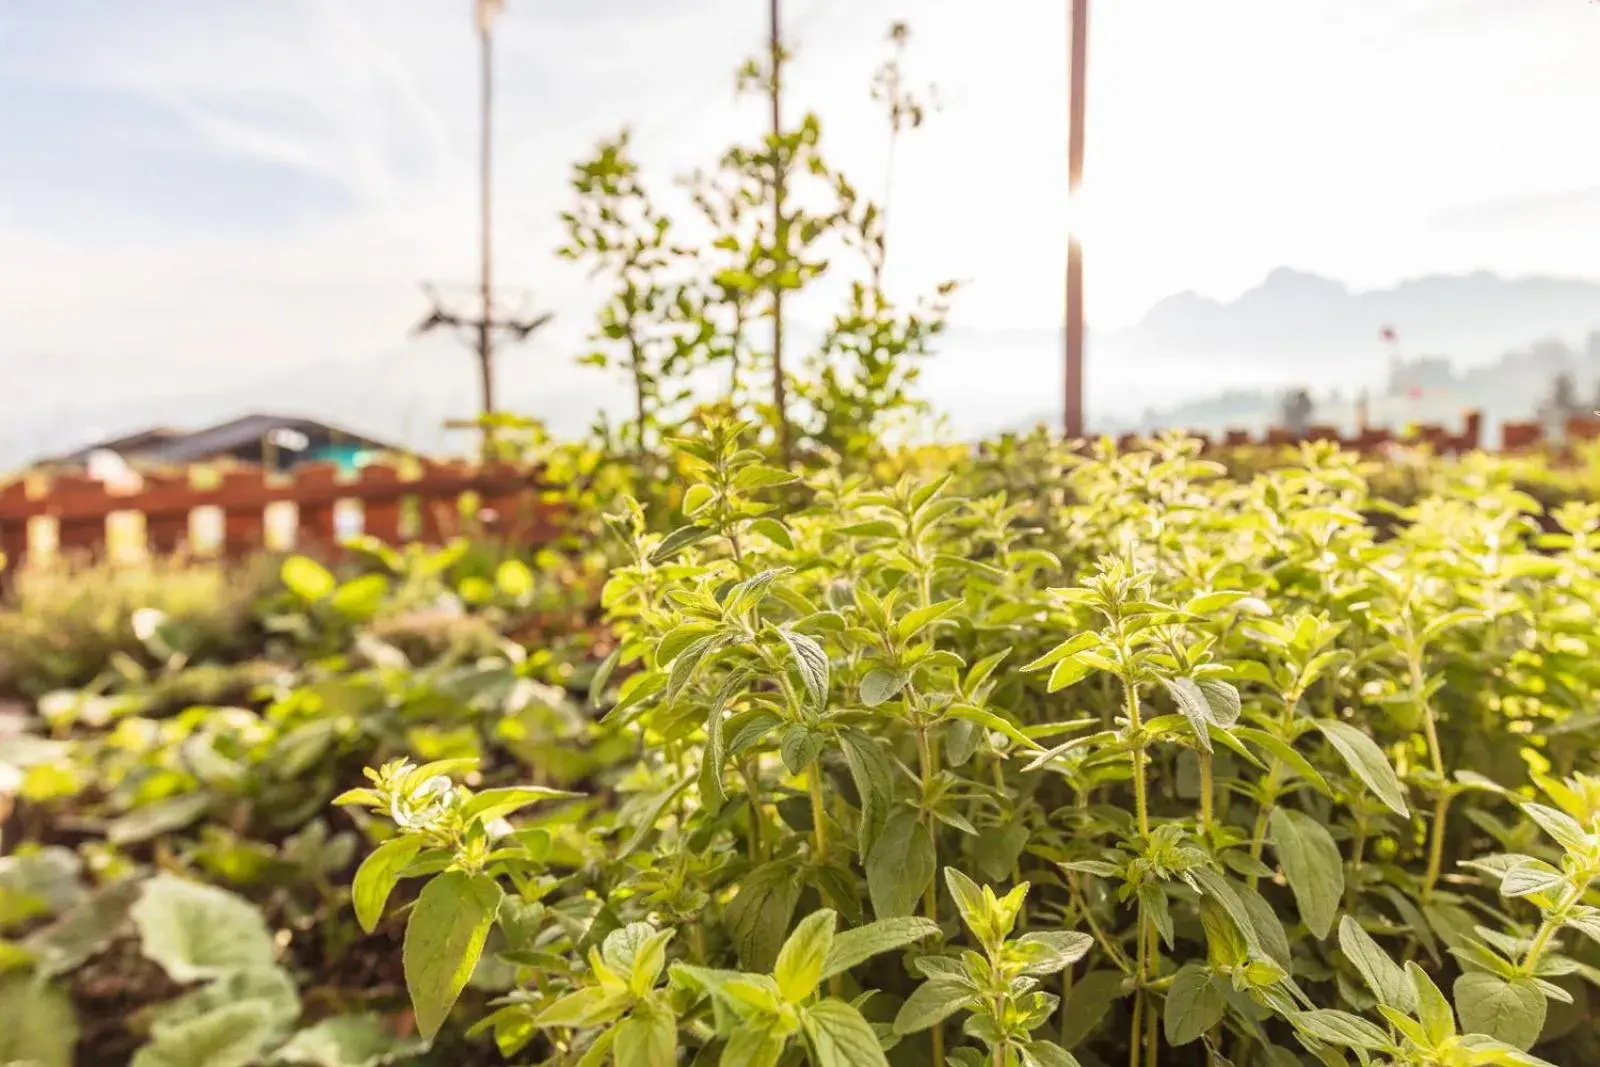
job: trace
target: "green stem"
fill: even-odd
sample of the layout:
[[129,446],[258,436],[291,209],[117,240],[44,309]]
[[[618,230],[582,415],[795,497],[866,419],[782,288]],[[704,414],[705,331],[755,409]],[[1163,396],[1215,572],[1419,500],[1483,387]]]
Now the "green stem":
[[821,787],[821,772],[819,766],[814,765],[808,772],[808,783],[814,827],[815,857],[818,863],[825,863],[828,856],[828,840],[826,826],[824,802]]
[[[1283,765],[1275,756],[1270,766],[1268,776],[1262,792],[1262,803],[1258,812],[1251,839],[1250,857],[1258,863],[1262,857],[1270,810],[1275,803]],[[1279,724],[1280,740],[1284,740],[1284,736],[1292,723],[1295,708],[1302,694],[1297,686],[1284,696],[1285,709]],[[1258,876],[1251,874],[1246,880],[1253,891],[1259,883]]]
[[1201,827],[1205,836],[1210,839],[1214,816],[1214,799],[1213,756],[1211,752],[1202,750],[1199,754],[1201,778]]
[[[1136,737],[1130,755],[1132,765],[1137,823],[1140,835],[1148,837],[1150,831],[1144,757],[1144,742],[1142,737]],[[1127,709],[1131,733],[1138,734],[1142,732],[1142,723],[1136,684],[1125,683]]]
[[[1435,814],[1430,836],[1428,865],[1420,897],[1422,904],[1429,903],[1441,872],[1444,842],[1448,811],[1452,797],[1445,773],[1437,730],[1431,705],[1423,702],[1425,732],[1432,769],[1438,780],[1438,795],[1436,799]],[[1413,666],[1414,683],[1420,687],[1420,666]]]
[[1531,945],[1519,968],[1521,974],[1532,975],[1553,936],[1565,921],[1567,912],[1581,898],[1587,887],[1586,884],[1570,886],[1555,907],[1544,920],[1536,933]]
[[750,806],[749,834],[751,855],[761,863],[767,860],[763,838],[760,791],[752,775],[750,765],[747,763],[740,766],[740,773],[744,782]]
[[[918,745],[919,767],[924,798],[927,794],[933,775],[937,773],[937,750],[921,718],[918,708],[915,727]],[[930,840],[933,852],[935,877],[930,880],[924,895],[924,909],[926,917],[933,922],[938,922],[938,872],[937,835],[930,831]],[[933,1063],[942,1065],[944,1061],[944,1041],[941,1024],[932,1027],[931,1035]]]

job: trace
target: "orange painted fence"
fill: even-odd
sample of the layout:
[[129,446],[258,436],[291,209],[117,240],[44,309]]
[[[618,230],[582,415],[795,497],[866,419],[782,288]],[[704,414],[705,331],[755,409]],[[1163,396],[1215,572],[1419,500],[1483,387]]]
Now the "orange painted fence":
[[[164,554],[184,549],[241,557],[268,547],[332,550],[344,534],[360,532],[390,543],[442,541],[462,527],[462,498],[473,493],[477,509],[468,517],[492,534],[533,544],[552,538],[559,508],[543,498],[540,470],[505,466],[425,463],[409,471],[386,465],[367,466],[353,479],[343,479],[333,464],[306,464],[285,475],[269,475],[259,468],[223,470],[208,486],[197,486],[187,472],[144,475],[138,487],[121,491],[80,475],[55,476],[33,481],[25,479],[0,489],[0,548],[13,566],[32,554]],[[287,544],[270,545],[269,529],[286,535]],[[213,537],[197,536],[210,518]]]
[[[470,518],[490,534],[533,545],[553,538],[560,507],[549,499],[539,469],[425,462],[409,470],[383,465],[365,466],[354,479],[343,479],[333,464],[307,464],[286,475],[268,475],[258,467],[226,470],[209,487],[196,486],[188,472],[144,475],[140,487],[122,492],[79,474],[18,481],[0,488],[0,549],[13,567],[31,555],[90,553],[118,555],[124,541],[130,554],[207,550],[239,557],[264,548],[333,549],[344,534],[359,531],[389,543],[438,543],[460,529],[462,497],[474,493],[479,504]],[[1458,454],[1482,448],[1482,414],[1468,410],[1458,433],[1437,425],[1420,425],[1409,441],[1425,443],[1443,454]],[[1389,430],[1372,429],[1348,438],[1332,427],[1311,426],[1303,438],[1336,441],[1348,449],[1374,454],[1403,439]],[[1529,451],[1547,447],[1543,426],[1532,421],[1503,424],[1501,452]],[[1275,429],[1260,437],[1234,430],[1217,440],[1194,434],[1212,447],[1291,444],[1298,438],[1287,430]],[[1600,418],[1582,417],[1567,421],[1565,444],[1600,439]],[[210,546],[196,533],[207,517],[215,528]],[[130,520],[143,532],[114,534],[119,520]],[[283,528],[289,536],[272,545],[268,532]],[[355,508],[360,514],[352,523],[342,522]]]

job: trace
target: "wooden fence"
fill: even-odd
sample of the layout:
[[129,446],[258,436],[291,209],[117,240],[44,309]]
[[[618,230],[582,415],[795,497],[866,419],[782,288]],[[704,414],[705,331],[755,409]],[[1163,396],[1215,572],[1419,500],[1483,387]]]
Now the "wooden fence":
[[[551,539],[560,514],[537,469],[424,462],[407,469],[384,465],[367,466],[353,479],[343,478],[333,464],[306,464],[285,475],[270,475],[255,467],[213,472],[213,483],[199,486],[189,472],[145,474],[136,488],[120,490],[78,474],[24,480],[0,488],[0,549],[13,567],[27,558],[64,554],[161,554],[180,550],[240,557],[265,548],[333,549],[344,535],[358,531],[389,543],[438,543],[461,528],[463,499],[472,493],[477,503],[468,519],[494,534],[532,544]],[[1277,428],[1260,437],[1234,430],[1217,439],[1195,434],[1212,447],[1289,444],[1299,439],[1332,440],[1351,450],[1375,454],[1402,439],[1390,430],[1373,428],[1355,436],[1341,436],[1334,427],[1312,426],[1302,436]],[[1546,442],[1542,423],[1516,422],[1503,424],[1500,451],[1519,452],[1600,439],[1600,418],[1580,417],[1567,421],[1565,442]],[[1468,410],[1458,432],[1436,425],[1419,425],[1408,441],[1425,443],[1442,454],[1459,454],[1482,448],[1482,414]]]
[[500,536],[535,543],[551,538],[559,509],[545,498],[540,470],[504,466],[424,463],[408,470],[386,465],[367,466],[353,479],[343,479],[334,464],[306,464],[285,475],[270,475],[256,467],[216,472],[211,484],[198,485],[189,473],[145,474],[135,488],[119,490],[78,474],[20,480],[0,489],[0,548],[13,566],[28,557],[61,554],[160,554],[183,550],[240,557],[266,548],[332,549],[344,535],[360,532],[390,543],[439,543],[463,526],[462,500],[476,500],[469,520]]
[[[1301,435],[1284,428],[1272,428],[1258,436],[1246,430],[1231,430],[1218,437],[1200,433],[1190,435],[1208,446],[1224,448],[1289,445],[1301,440],[1334,441],[1345,449],[1369,454],[1380,453],[1392,445],[1423,444],[1439,454],[1456,455],[1493,447],[1483,441],[1483,421],[1481,412],[1470,410],[1464,413],[1462,427],[1458,432],[1437,424],[1418,424],[1408,436],[1386,428],[1369,428],[1355,435],[1342,434],[1335,426],[1311,425]],[[1600,417],[1576,416],[1565,420],[1563,441],[1549,441],[1545,424],[1537,421],[1508,421],[1501,424],[1501,440],[1497,451],[1504,454],[1549,450],[1559,452],[1586,442],[1600,440]],[[1129,434],[1118,438],[1119,447],[1128,448],[1142,436]]]

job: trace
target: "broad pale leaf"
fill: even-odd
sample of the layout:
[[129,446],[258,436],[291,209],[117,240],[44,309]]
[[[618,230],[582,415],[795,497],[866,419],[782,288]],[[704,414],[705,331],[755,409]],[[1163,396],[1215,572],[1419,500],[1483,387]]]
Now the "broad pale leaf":
[[1226,999],[1223,990],[1207,967],[1201,964],[1187,964],[1176,973],[1167,991],[1163,1017],[1164,1033],[1169,1044],[1181,1046],[1196,1040],[1214,1028],[1226,1012]]
[[1403,969],[1373,940],[1353,917],[1346,915],[1340,920],[1339,941],[1341,950],[1356,968],[1379,1002],[1406,1014],[1414,1014],[1416,1007],[1415,992]]
[[1323,825],[1307,814],[1278,806],[1273,809],[1270,819],[1272,841],[1306,927],[1319,939],[1325,939],[1330,932],[1339,910],[1344,891],[1344,871],[1342,857],[1332,837]]
[[503,893],[490,877],[454,871],[435,876],[424,888],[408,920],[402,953],[405,976],[419,1032],[430,1041],[437,1033],[476,966],[493,923]]
[[163,874],[147,882],[131,912],[145,955],[157,963],[176,981],[184,983],[215,977],[231,971],[264,969],[273,965],[274,941],[259,910],[247,901],[223,890]]
[[825,962],[831,949],[838,916],[830,909],[822,909],[804,918],[786,940],[779,954],[773,973],[783,997],[791,1003],[801,1003],[815,991],[821,979]]
[[1460,1016],[1462,1027],[1466,1032],[1485,1035],[1523,1050],[1531,1048],[1543,1029],[1548,1009],[1546,997],[1530,978],[1507,980],[1495,974],[1475,972],[1465,974],[1456,980],[1453,989],[1455,1006]]
[[816,1057],[816,1067],[888,1067],[888,1063],[877,1036],[871,1025],[863,1018],[857,1009],[844,1001],[830,998],[822,1001],[806,1010],[802,1016],[802,1023]]
[[265,1050],[275,1031],[276,1023],[262,1000],[247,1000],[222,1007],[178,1025],[159,1031],[153,1041],[141,1048],[131,1061],[131,1067],[243,1067],[256,1061]]
[[935,874],[935,853],[929,834],[912,809],[900,806],[893,811],[865,864],[870,898],[877,918],[911,915]]
[[359,923],[367,933],[373,932],[382,916],[384,905],[406,869],[425,841],[420,837],[407,835],[384,842],[368,855],[356,872],[352,885],[352,904]]
[[835,934],[820,977],[824,980],[845,972],[874,956],[905,947],[919,940],[938,935],[939,929],[937,924],[925,918],[907,916],[880,920]]

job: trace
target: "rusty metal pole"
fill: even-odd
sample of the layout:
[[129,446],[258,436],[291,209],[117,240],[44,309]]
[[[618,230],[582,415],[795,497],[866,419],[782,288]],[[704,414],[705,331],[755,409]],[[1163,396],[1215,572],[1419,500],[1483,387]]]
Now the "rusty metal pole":
[[1073,219],[1081,186],[1083,169],[1088,0],[1071,0],[1068,169],[1069,227],[1066,283],[1064,432],[1069,439],[1084,435],[1083,381],[1084,333],[1083,285],[1083,256],[1079,230],[1081,221]]

